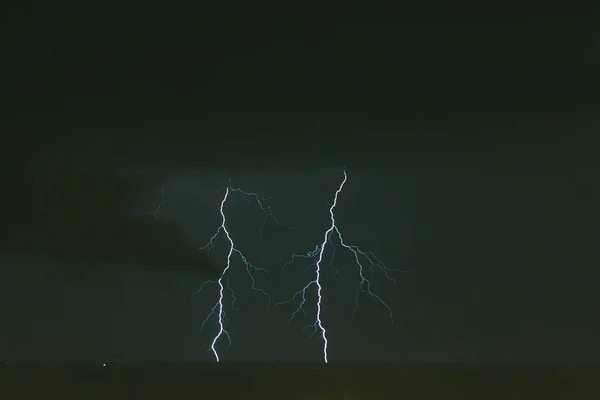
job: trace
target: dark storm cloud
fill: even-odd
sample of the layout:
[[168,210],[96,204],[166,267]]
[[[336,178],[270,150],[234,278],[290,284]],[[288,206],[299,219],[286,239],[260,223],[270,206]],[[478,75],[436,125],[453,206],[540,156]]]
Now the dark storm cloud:
[[[391,306],[396,320],[392,325],[386,314],[368,299],[362,298],[355,326],[351,319],[357,277],[354,262],[338,247],[336,255],[337,278],[327,264],[324,269],[325,322],[329,332],[331,361],[422,360],[522,360],[526,361],[593,360],[599,355],[592,335],[599,328],[592,316],[598,302],[593,285],[599,256],[591,239],[598,226],[597,195],[583,197],[568,187],[568,180],[559,186],[555,175],[515,175],[504,171],[436,166],[430,163],[398,163],[394,169],[349,170],[349,179],[337,209],[338,222],[346,240],[378,255],[389,267],[407,270],[414,274],[397,274],[398,284],[375,278],[374,287]],[[39,329],[51,323],[53,334],[44,338],[48,342],[59,340],[63,332],[78,332],[97,348],[93,351],[83,344],[62,345],[62,357],[74,353],[77,345],[91,358],[209,360],[207,349],[216,329],[211,321],[201,333],[200,326],[215,301],[216,289],[210,286],[197,296],[190,297],[202,282],[182,271],[166,275],[124,269],[106,273],[104,278],[94,275],[78,284],[58,281],[49,286],[47,278],[6,271],[4,280],[14,300],[29,294],[27,304],[4,315],[14,315],[8,334],[15,338],[27,323]],[[289,226],[265,225],[262,248],[258,231],[265,215],[253,204],[233,195],[227,208],[230,232],[239,247],[253,263],[270,271],[273,279],[258,275],[258,285],[269,291],[275,301],[286,300],[311,279],[310,261],[282,270],[291,253],[308,251],[321,241],[329,219],[327,211],[342,172],[336,168],[323,170],[246,172],[235,177],[234,185],[264,194],[278,219]],[[312,321],[314,293],[308,292],[307,314],[287,325],[293,307],[279,307],[269,312],[265,298],[251,293],[249,280],[239,261],[234,261],[231,278],[242,311],[227,310],[235,346],[221,349],[224,360],[320,360],[320,341],[301,328]],[[187,170],[174,173],[165,181],[166,195],[160,219],[179,222],[191,243],[204,245],[220,224],[218,208],[229,173]],[[224,264],[225,244],[222,237],[211,259],[218,267]],[[53,314],[80,315],[77,319],[61,320]],[[110,328],[112,335],[99,334]]]
[[27,157],[26,153],[12,163],[6,162],[3,181],[9,191],[2,199],[2,208],[10,211],[2,225],[2,247],[4,251],[47,257],[73,266],[89,263],[138,264],[160,268],[188,268],[202,274],[214,272],[211,265],[201,252],[190,246],[178,226],[161,223],[151,214],[137,217],[133,215],[136,206],[140,201],[140,188],[136,182],[106,170],[93,169],[88,164],[75,160],[67,151],[48,148],[46,154]]
[[[120,136],[124,132],[154,132],[156,128],[171,130],[202,128],[207,125],[225,132],[252,130],[254,134],[284,125],[342,122],[348,127],[413,128],[446,126],[445,120],[454,120],[457,127],[474,119],[530,118],[532,114],[542,115],[593,113],[598,107],[594,74],[600,64],[593,20],[581,20],[562,24],[533,20],[528,24],[355,24],[328,23],[309,30],[301,17],[284,30],[273,29],[279,24],[256,26],[233,9],[234,17],[215,18],[210,24],[207,17],[194,24],[187,18],[146,17],[80,20],[65,24],[26,20],[25,15],[13,15],[6,37],[17,38],[12,46],[16,56],[10,58],[15,68],[5,91],[13,119],[27,111],[38,117],[27,122],[38,127],[52,125],[59,129],[112,131]],[[244,31],[243,35],[232,34],[232,21],[238,21],[235,32]],[[286,142],[279,141],[276,146],[282,150]]]

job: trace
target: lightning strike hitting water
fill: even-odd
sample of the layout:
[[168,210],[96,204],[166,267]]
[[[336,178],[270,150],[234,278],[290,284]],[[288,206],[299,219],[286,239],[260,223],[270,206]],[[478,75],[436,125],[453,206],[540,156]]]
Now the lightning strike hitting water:
[[[205,281],[193,295],[198,294],[207,284],[216,284],[218,287],[218,298],[211,311],[201,325],[202,330],[210,318],[216,315],[217,319],[218,331],[211,344],[210,349],[213,353],[217,362],[221,360],[216,347],[222,335],[227,338],[229,345],[231,345],[231,337],[226,328],[227,322],[227,315],[224,309],[225,288],[229,290],[232,300],[231,306],[235,311],[235,303],[237,300],[234,290],[230,287],[228,273],[231,266],[232,257],[234,253],[239,256],[251,281],[251,289],[256,293],[264,295],[267,299],[270,306],[271,298],[267,292],[256,286],[256,280],[254,276],[254,272],[261,271],[270,276],[269,272],[266,269],[257,267],[248,261],[244,254],[237,248],[227,228],[227,220],[224,209],[230,193],[235,192],[242,194],[246,202],[250,202],[250,198],[254,198],[265,215],[262,225],[259,230],[261,244],[262,246],[262,232],[269,218],[273,219],[279,225],[278,219],[274,217],[270,207],[264,206],[262,198],[256,193],[247,192],[237,188],[233,188],[228,185],[224,196],[220,204],[221,224],[217,230],[206,245],[200,248],[202,250],[207,250],[210,254],[214,248],[214,242],[222,231],[224,233],[229,245],[225,266],[218,280],[214,281]],[[227,282],[224,284],[225,277],[227,277]]]
[[387,309],[390,318],[393,322],[392,310],[382,298],[371,290],[371,282],[364,275],[364,267],[361,258],[367,261],[372,272],[377,268],[383,272],[384,277],[395,283],[395,279],[388,273],[401,271],[387,268],[373,253],[362,251],[358,246],[346,244],[336,222],[335,211],[339,196],[342,192],[347,179],[347,173],[345,168],[343,172],[344,177],[334,196],[334,200],[329,209],[331,226],[325,231],[322,243],[313,250],[303,254],[292,254],[290,261],[283,265],[283,269],[300,258],[307,259],[317,259],[315,263],[310,266],[315,266],[315,279],[310,281],[289,300],[277,303],[276,306],[296,302],[300,298],[299,304],[290,317],[289,322],[293,320],[297,313],[301,311],[305,313],[303,308],[306,302],[306,293],[311,286],[316,286],[316,315],[314,324],[306,326],[313,329],[313,333],[320,332],[323,344],[323,362],[328,363],[328,344],[327,331],[322,320],[323,294],[323,288],[321,283],[322,265],[325,250],[328,243],[332,245],[333,253],[330,264],[336,276],[338,271],[332,266],[336,248],[331,240],[333,232],[337,235],[340,245],[351,252],[354,256],[358,270],[359,281],[356,287],[357,296],[352,314],[353,321],[355,321],[355,315],[359,305],[359,299],[361,292],[369,295],[373,301],[378,302]]

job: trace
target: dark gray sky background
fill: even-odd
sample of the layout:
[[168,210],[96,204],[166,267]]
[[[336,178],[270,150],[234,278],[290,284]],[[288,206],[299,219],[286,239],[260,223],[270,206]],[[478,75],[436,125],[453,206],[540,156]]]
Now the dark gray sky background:
[[[472,18],[474,9],[426,7],[424,15],[374,10],[370,24],[362,8],[355,13],[364,23],[354,24],[337,9],[282,7],[276,13],[250,3],[240,6],[198,3],[197,9],[178,16],[164,8],[81,10],[49,3],[36,8],[14,3],[4,14],[0,35],[4,51],[1,130],[0,156],[12,168],[5,177],[16,186],[29,166],[48,166],[66,198],[77,192],[68,179],[81,179],[91,192],[99,187],[84,173],[66,174],[65,169],[96,168],[103,173],[119,168],[144,179],[146,194],[139,212],[151,213],[160,201],[160,186],[167,184],[160,219],[179,222],[192,242],[203,246],[219,224],[218,205],[230,176],[235,186],[266,195],[277,218],[296,229],[267,224],[261,249],[258,231],[263,217],[257,207],[232,194],[228,207],[229,227],[240,249],[254,263],[271,271],[272,280],[256,276],[277,302],[288,298],[311,278],[306,262],[281,273],[281,266],[293,252],[307,252],[320,243],[328,222],[328,208],[341,178],[341,165],[348,165],[348,181],[336,211],[345,240],[373,252],[390,267],[412,272],[397,275],[396,287],[378,276],[373,285],[394,310],[394,324],[365,297],[355,327],[350,320],[358,274],[350,256],[336,252],[337,279],[329,268],[324,270],[325,322],[330,334],[330,361],[420,360],[599,361],[598,276],[600,228],[598,178],[599,42],[597,15],[578,13],[579,18],[554,18],[569,13],[520,9],[503,19],[497,14]],[[81,276],[64,277],[57,266],[27,258],[7,259],[0,270],[0,358],[70,360],[213,360],[209,347],[214,326],[202,333],[199,326],[216,300],[214,287],[192,298],[201,281],[191,272],[166,274],[145,268],[91,269]],[[220,345],[223,360],[321,361],[320,342],[301,329],[312,320],[314,292],[309,293],[308,314],[287,325],[292,306],[269,311],[264,298],[253,295],[237,259],[230,278],[243,310],[229,312],[233,343],[231,350]],[[13,208],[26,208],[35,194],[24,192]],[[224,262],[223,238],[212,258],[217,267]],[[16,226],[30,215],[4,212]],[[10,229],[2,230],[3,240],[13,243]]]
[[[363,296],[355,327],[351,320],[358,271],[352,259],[338,247],[334,266],[340,271],[338,277],[325,265],[323,278],[325,303],[324,320],[330,336],[330,361],[520,360],[529,361],[597,361],[599,357],[596,284],[600,259],[597,248],[599,220],[597,194],[582,196],[573,177],[532,174],[516,175],[500,171],[442,166],[431,163],[399,162],[389,169],[348,170],[348,181],[337,208],[338,223],[347,242],[376,253],[387,266],[412,272],[396,274],[396,286],[378,276],[373,281],[375,289],[393,308],[394,323],[368,299]],[[118,272],[92,268],[79,280],[60,278],[47,266],[25,259],[4,260],[24,268],[2,268],[2,347],[0,351],[8,359],[95,360],[212,360],[208,350],[215,326],[200,333],[200,325],[217,297],[214,285],[192,298],[201,281],[193,275],[157,273],[128,268]],[[308,261],[280,271],[291,253],[309,251],[320,243],[328,222],[328,208],[342,175],[342,167],[307,170],[271,170],[235,174],[232,185],[270,197],[268,202],[277,218],[295,229],[268,223],[264,231],[264,248],[260,247],[258,230],[262,224],[263,212],[233,192],[227,207],[231,235],[250,261],[271,271],[271,281],[257,273],[257,284],[270,292],[275,302],[287,299],[313,277]],[[288,326],[287,320],[294,307],[285,306],[269,311],[264,297],[253,295],[240,261],[234,258],[231,279],[241,311],[228,311],[233,347],[219,346],[224,361],[320,361],[321,341],[302,328],[313,321],[315,292],[309,291],[306,312]],[[218,207],[228,178],[227,172],[182,169],[161,174],[154,169],[141,167],[130,173],[149,175],[157,183],[140,212],[152,212],[159,199],[161,178],[165,175],[165,202],[160,212],[160,219],[178,221],[194,243],[204,244],[219,225]],[[212,259],[218,264],[224,262],[225,241],[222,236]]]

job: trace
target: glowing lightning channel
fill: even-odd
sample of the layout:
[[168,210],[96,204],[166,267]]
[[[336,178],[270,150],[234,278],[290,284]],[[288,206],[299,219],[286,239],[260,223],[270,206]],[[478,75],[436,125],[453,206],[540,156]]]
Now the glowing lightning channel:
[[334,212],[340,195],[347,180],[347,171],[343,169],[344,178],[335,193],[334,200],[329,210],[331,224],[325,233],[323,242],[313,250],[303,254],[293,254],[290,259],[283,267],[284,269],[298,259],[309,259],[318,258],[314,264],[316,275],[315,279],[307,283],[304,287],[294,294],[291,299],[277,303],[276,306],[296,302],[300,298],[299,305],[290,316],[289,323],[293,320],[297,313],[301,311],[305,313],[303,308],[306,302],[306,293],[313,284],[317,288],[316,315],[315,323],[307,326],[313,329],[313,334],[318,330],[321,334],[323,345],[323,362],[328,363],[328,344],[327,333],[322,320],[321,315],[323,300],[321,280],[321,266],[325,249],[328,243],[332,244],[333,252],[330,266],[336,276],[339,271],[333,267],[333,259],[336,249],[331,240],[332,233],[336,233],[341,246],[347,249],[353,253],[358,269],[359,281],[356,287],[357,296],[352,314],[353,321],[355,321],[355,315],[359,305],[359,298],[361,293],[367,293],[374,301],[378,302],[386,308],[392,321],[393,317],[391,307],[378,295],[371,290],[371,283],[364,275],[365,268],[361,261],[361,257],[368,262],[372,273],[374,273],[376,268],[382,271],[385,278],[395,282],[394,278],[389,275],[390,272],[400,272],[400,270],[387,268],[373,253],[361,250],[358,246],[346,244],[337,225]]
[[265,215],[262,225],[259,230],[262,246],[262,232],[269,218],[280,224],[279,220],[272,214],[271,208],[264,205],[263,200],[257,193],[247,192],[241,189],[232,187],[228,185],[224,196],[220,204],[221,224],[217,230],[210,239],[208,243],[199,249],[206,250],[210,254],[214,248],[214,242],[223,231],[229,244],[229,249],[226,260],[226,264],[218,280],[205,281],[193,295],[198,294],[207,284],[215,284],[219,287],[217,301],[204,321],[201,326],[201,331],[212,316],[216,315],[217,319],[218,331],[213,340],[209,349],[212,351],[218,363],[220,360],[216,347],[221,337],[225,336],[231,346],[231,337],[226,328],[227,322],[227,315],[224,309],[225,288],[231,293],[232,303],[232,309],[236,311],[235,304],[237,299],[234,291],[229,284],[229,278],[224,285],[224,280],[231,266],[231,260],[234,253],[239,256],[251,281],[251,288],[254,293],[260,293],[266,297],[270,306],[272,297],[264,290],[257,287],[254,272],[261,271],[265,273],[270,277],[269,273],[266,269],[257,267],[247,260],[246,256],[237,248],[227,228],[227,221],[224,208],[230,193],[235,192],[242,194],[248,203],[250,197],[254,198]]
[[158,215],[162,207],[165,203],[165,188],[166,184],[163,184],[161,187],[161,200],[157,207],[153,213],[153,214],[156,220],[157,219],[160,217]]

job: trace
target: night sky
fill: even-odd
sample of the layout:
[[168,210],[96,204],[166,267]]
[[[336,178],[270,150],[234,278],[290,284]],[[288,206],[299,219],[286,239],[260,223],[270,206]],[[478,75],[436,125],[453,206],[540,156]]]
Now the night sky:
[[[499,23],[434,23],[421,20],[359,25],[337,22],[327,15],[298,10],[268,21],[260,9],[198,10],[183,17],[166,13],[118,15],[111,10],[73,14],[41,7],[35,11],[12,8],[2,29],[6,54],[3,91],[2,152],[12,166],[65,157],[73,168],[91,168],[118,173],[141,181],[141,197],[131,215],[152,215],[160,203],[157,219],[178,224],[194,247],[204,246],[220,225],[219,205],[228,186],[260,194],[280,224],[270,218],[262,228],[264,214],[253,199],[233,192],[226,203],[227,227],[238,249],[272,276],[256,271],[256,285],[272,295],[271,308],[265,296],[253,292],[242,263],[234,257],[228,279],[237,296],[236,310],[227,291],[225,303],[233,346],[217,345],[223,361],[322,361],[322,344],[305,326],[314,322],[315,287],[307,292],[306,312],[287,324],[295,305],[272,306],[290,298],[314,277],[313,258],[282,269],[293,253],[306,253],[320,244],[330,223],[328,211],[346,170],[348,178],[335,209],[338,226],[347,243],[375,253],[394,272],[395,284],[366,268],[373,290],[393,309],[393,323],[383,307],[362,294],[355,324],[351,321],[359,275],[353,257],[332,238],[337,251],[331,266],[332,247],[327,248],[322,266],[323,321],[328,331],[330,361],[428,361],[579,362],[600,360],[598,308],[600,205],[598,153],[600,42],[594,18],[566,21],[545,17]],[[164,360],[213,361],[209,346],[217,328],[213,320],[200,330],[218,295],[214,285],[193,296],[206,277],[192,270],[156,270],[142,265],[113,268],[88,267],[76,277],[52,272],[61,268],[56,262],[25,254],[4,254],[0,272],[0,358],[15,360]],[[210,259],[217,268],[223,268],[227,250],[225,238],[220,235]],[[18,188],[4,187],[5,198]]]

